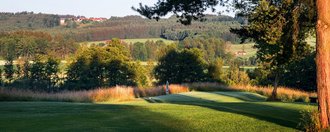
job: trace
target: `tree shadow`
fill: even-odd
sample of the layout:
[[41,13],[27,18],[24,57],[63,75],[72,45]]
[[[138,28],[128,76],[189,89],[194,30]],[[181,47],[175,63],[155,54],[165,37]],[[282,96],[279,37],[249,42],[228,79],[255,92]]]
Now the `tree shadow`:
[[[246,101],[251,102],[263,102],[267,100],[267,97],[252,93],[248,92],[212,92],[212,94],[221,95],[227,96],[235,98]],[[238,93],[240,94],[237,94]]]
[[[152,101],[152,103],[160,102],[164,103],[168,103],[184,105],[191,105],[203,107],[212,109],[224,112],[226,112],[243,115],[246,116],[265,121],[277,124],[283,126],[292,128],[297,129],[301,129],[299,128],[298,127],[299,121],[301,117],[300,113],[298,109],[292,109],[288,108],[280,107],[276,105],[272,105],[271,106],[272,102],[268,102],[266,103],[261,101],[257,102],[218,102],[201,98],[193,97],[185,95],[180,94],[176,94],[174,95],[168,95],[171,96],[175,96],[173,100],[166,98],[168,99],[162,99],[162,97],[153,97],[152,99],[158,101]],[[183,101],[177,100],[175,99],[180,99],[178,98],[183,99]],[[213,93],[216,94],[220,94],[218,93]]]
[[46,102],[2,102],[0,108],[0,130],[5,131],[82,131],[183,131],[183,126],[188,126],[189,124],[179,119],[175,118],[163,113],[159,113],[142,106],[114,104],[99,104],[77,103],[68,103]]

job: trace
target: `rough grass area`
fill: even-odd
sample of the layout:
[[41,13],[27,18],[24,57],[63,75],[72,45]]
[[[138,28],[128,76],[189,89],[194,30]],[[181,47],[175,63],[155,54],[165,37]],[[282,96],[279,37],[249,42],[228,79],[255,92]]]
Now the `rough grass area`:
[[[228,86],[217,83],[192,83],[188,84],[182,84],[187,87],[192,91],[234,91],[249,92],[256,93],[262,95],[266,97],[271,97],[273,89],[273,87],[271,86],[262,86],[242,85],[238,85]],[[314,92],[308,92],[295,89],[286,87],[278,87],[277,93],[277,97],[280,101],[285,102],[310,102],[310,101],[309,97],[315,97],[318,95]]]
[[[102,88],[90,90],[72,91],[65,91],[54,93],[41,92],[22,89],[4,88],[0,88],[0,101],[50,101],[71,102],[117,102],[133,100],[136,98],[141,97],[157,96],[166,94],[165,86],[160,86],[149,88],[141,88],[122,86],[115,86],[117,87]],[[178,93],[184,92],[188,92],[190,88],[180,85],[169,85],[169,92],[173,94]]]
[[103,104],[81,103],[38,102],[0,102],[0,130],[3,131],[236,131],[254,132],[257,131],[298,131],[297,125],[300,119],[299,111],[306,109],[316,109],[316,105],[311,107],[305,104],[264,102],[265,97],[255,94],[251,94],[244,92],[191,92],[141,99],[137,99],[133,101],[114,104],[102,103]]

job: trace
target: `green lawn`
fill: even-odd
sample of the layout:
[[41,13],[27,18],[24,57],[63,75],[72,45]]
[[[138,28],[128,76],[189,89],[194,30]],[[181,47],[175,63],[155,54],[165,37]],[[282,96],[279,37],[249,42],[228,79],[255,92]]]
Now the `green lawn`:
[[299,111],[305,109],[312,108],[304,104],[272,102],[265,102],[265,97],[257,94],[242,92],[215,92],[211,93],[203,92],[192,92],[165,96],[161,96],[114,104],[106,103],[93,104],[89,103],[72,103],[50,102],[0,102],[0,131],[96,131],[236,131],[293,131],[297,131],[297,126],[300,116]]

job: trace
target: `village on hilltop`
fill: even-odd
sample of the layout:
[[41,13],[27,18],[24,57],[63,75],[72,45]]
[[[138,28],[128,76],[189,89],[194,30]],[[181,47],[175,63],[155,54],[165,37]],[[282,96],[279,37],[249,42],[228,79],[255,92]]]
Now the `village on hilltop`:
[[107,20],[107,18],[100,17],[96,18],[92,17],[88,18],[84,16],[76,16],[66,15],[64,16],[60,16],[60,25],[62,25],[62,26],[67,24],[68,21],[73,21],[78,23],[91,22],[102,22]]

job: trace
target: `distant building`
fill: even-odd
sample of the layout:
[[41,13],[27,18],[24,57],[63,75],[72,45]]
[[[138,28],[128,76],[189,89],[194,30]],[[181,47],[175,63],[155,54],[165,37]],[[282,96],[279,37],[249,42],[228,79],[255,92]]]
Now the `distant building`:
[[234,54],[237,56],[243,56],[247,54],[245,51],[238,51]]
[[102,22],[108,19],[104,18],[92,18],[94,17],[88,19],[91,21]]
[[60,18],[60,25],[63,25],[61,26],[66,25],[65,19],[66,20],[65,18]]
[[62,26],[67,24],[67,20],[71,20],[75,22],[80,23],[85,20],[86,21],[98,22],[102,22],[107,20],[107,18],[96,18],[90,17],[92,18],[87,18],[83,16],[77,16],[65,15],[66,16],[61,16],[60,19],[60,25],[62,25]]

